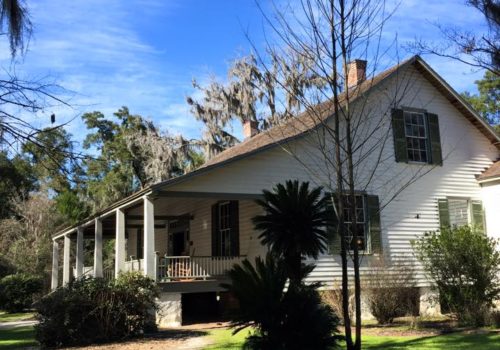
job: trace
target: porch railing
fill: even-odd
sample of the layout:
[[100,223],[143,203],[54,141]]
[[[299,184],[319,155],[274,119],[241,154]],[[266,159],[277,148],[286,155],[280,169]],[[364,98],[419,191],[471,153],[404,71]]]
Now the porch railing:
[[130,271],[142,271],[144,264],[144,259],[135,259],[131,255],[130,260],[126,261],[124,267],[125,271],[129,272]]
[[166,256],[164,257],[160,257],[158,263],[158,281],[186,280],[205,279],[215,278],[223,276],[232,268],[234,264],[240,263],[246,256]]

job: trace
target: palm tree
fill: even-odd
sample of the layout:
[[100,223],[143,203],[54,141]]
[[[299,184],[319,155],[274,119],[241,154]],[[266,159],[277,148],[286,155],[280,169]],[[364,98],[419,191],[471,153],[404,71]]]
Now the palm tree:
[[257,256],[253,265],[249,260],[245,260],[239,265],[235,265],[229,273],[231,283],[222,285],[235,296],[239,303],[239,308],[233,316],[232,324],[234,334],[251,325],[256,331],[246,339],[243,349],[276,350],[295,350],[310,349],[323,350],[336,348],[341,338],[336,331],[340,321],[331,308],[322,302],[316,284],[294,288],[285,289],[287,278],[287,272],[284,260],[268,253],[265,260]]
[[261,231],[259,238],[263,244],[269,246],[271,254],[284,259],[291,285],[299,285],[308,269],[304,269],[302,262],[302,257],[310,257],[315,258],[327,248],[327,228],[330,224],[331,213],[328,209],[327,199],[322,194],[322,187],[316,187],[310,191],[308,182],[302,182],[289,180],[284,184],[277,184],[272,191],[263,190],[264,198],[256,202],[265,210],[264,214],[253,217],[254,229]]
[[[12,57],[16,56],[17,51],[19,50],[23,52],[25,48],[25,41],[30,39],[32,31],[32,24],[29,17],[29,12],[26,6],[24,6],[24,1],[20,0],[0,0],[0,34],[7,35],[9,40]],[[4,27],[8,27],[6,31],[3,30]]]

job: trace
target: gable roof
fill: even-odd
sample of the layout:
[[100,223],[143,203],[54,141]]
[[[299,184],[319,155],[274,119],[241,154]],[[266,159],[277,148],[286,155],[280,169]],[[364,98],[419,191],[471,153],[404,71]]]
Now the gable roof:
[[[315,116],[312,116],[310,111],[306,111],[282,124],[260,133],[222,152],[209,160],[199,168],[187,174],[149,186],[119,201],[72,226],[65,228],[54,235],[53,238],[58,237],[75,228],[89,223],[89,221],[101,216],[109,214],[110,211],[137,200],[146,195],[159,191],[163,188],[182,182],[216,168],[279,145],[301,136],[312,130],[333,114],[333,101],[326,101],[314,107]],[[403,67],[412,65],[470,121],[486,138],[500,150],[500,137],[454,89],[441,77],[419,56],[414,56],[365,81],[353,89],[350,96],[351,102],[358,98],[390,77]],[[478,181],[494,171],[495,177],[500,171],[500,166],[497,161],[493,166],[478,177]],[[345,95],[340,93],[339,98],[340,105],[344,102]]]
[[[296,137],[306,133],[322,123],[333,114],[334,105],[333,101],[329,100],[314,107],[314,115],[309,111],[304,112],[282,124],[260,133],[218,154],[206,162],[200,169],[207,168],[246,156],[279,144],[283,144]],[[350,96],[351,102],[378,85],[383,81],[405,66],[412,65],[441,93],[484,135],[500,150],[500,136],[496,134],[492,128],[488,125],[458,93],[454,90],[419,56],[413,56],[413,57],[396,65],[391,68],[360,84],[351,92]],[[339,94],[339,100],[340,104],[345,102],[345,94]]]
[[500,160],[497,160],[490,168],[486,169],[483,173],[476,177],[479,182],[482,182],[496,179],[500,179]]

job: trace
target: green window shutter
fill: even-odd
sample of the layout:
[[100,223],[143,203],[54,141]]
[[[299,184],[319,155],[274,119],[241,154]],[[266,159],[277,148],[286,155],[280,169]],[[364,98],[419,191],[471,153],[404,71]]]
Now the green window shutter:
[[231,236],[231,256],[240,256],[239,241],[239,201],[231,201],[230,204]]
[[472,223],[476,231],[476,232],[485,233],[484,217],[484,213],[482,203],[483,202],[478,200],[474,200],[472,201],[471,201]]
[[430,151],[429,164],[441,165],[443,164],[441,143],[440,140],[440,132],[439,128],[438,115],[430,113],[427,113],[428,127],[429,133],[428,144]]
[[366,198],[366,206],[368,217],[368,226],[371,242],[371,252],[376,253],[382,253],[382,239],[381,235],[382,233],[381,229],[380,210],[379,200],[378,196],[374,195],[368,195]]
[[395,156],[396,162],[403,162],[408,163],[407,144],[405,133],[404,111],[401,109],[392,109],[392,124],[394,143]]
[[438,199],[438,208],[439,214],[440,228],[450,227],[450,219],[448,201],[447,199]]
[[217,203],[213,205],[212,206],[212,218],[211,222],[212,234],[212,256],[217,256],[221,255],[219,249],[220,245],[218,241],[219,240],[218,227],[219,227],[218,220],[218,203]]

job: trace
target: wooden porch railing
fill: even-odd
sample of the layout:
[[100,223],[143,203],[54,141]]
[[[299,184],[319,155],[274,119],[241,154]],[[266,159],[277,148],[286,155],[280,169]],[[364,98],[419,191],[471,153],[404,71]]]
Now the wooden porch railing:
[[125,262],[125,266],[124,267],[125,271],[129,272],[130,271],[142,271],[144,264],[144,259],[135,259],[132,255],[129,260]]
[[158,282],[166,282],[174,280],[186,280],[207,279],[219,277],[223,276],[232,268],[234,264],[240,263],[246,256],[166,256],[159,258],[158,264]]

